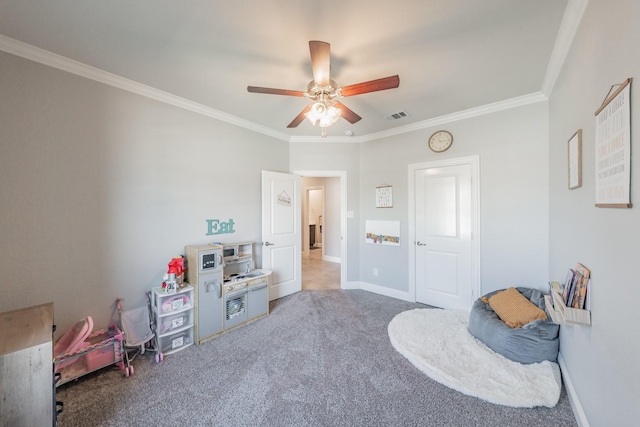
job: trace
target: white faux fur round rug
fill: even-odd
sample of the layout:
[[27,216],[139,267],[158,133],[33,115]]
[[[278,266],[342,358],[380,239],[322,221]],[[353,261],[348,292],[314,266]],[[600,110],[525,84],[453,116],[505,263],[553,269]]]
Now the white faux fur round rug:
[[393,347],[430,378],[459,392],[497,404],[514,407],[525,407],[529,408],[539,406],[554,407],[559,399],[561,388],[560,370],[556,363],[546,361],[541,363],[526,365],[514,362],[496,353],[474,337],[467,330],[469,313],[461,310],[415,309],[397,314],[388,325],[388,333]]

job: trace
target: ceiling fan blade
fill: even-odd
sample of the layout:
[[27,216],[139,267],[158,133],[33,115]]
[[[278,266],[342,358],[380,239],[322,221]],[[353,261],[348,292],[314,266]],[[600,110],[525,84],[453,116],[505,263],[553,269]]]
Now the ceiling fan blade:
[[352,124],[356,123],[357,122],[362,119],[359,115],[354,112],[343,104],[337,101],[336,101],[334,105],[342,111],[341,117],[343,118]]
[[292,96],[296,96],[300,97],[304,96],[304,92],[300,91],[269,88],[262,87],[248,86],[247,88],[248,92],[255,93],[270,94],[281,95]]
[[347,86],[342,88],[341,95],[346,97],[361,94],[372,92],[385,90],[399,87],[399,75],[388,77]]
[[312,69],[315,83],[319,86],[328,86],[330,82],[330,44],[322,41],[309,41]]
[[287,127],[288,128],[294,128],[298,126],[305,118],[305,114],[311,109],[311,105],[309,105],[303,109],[293,120]]

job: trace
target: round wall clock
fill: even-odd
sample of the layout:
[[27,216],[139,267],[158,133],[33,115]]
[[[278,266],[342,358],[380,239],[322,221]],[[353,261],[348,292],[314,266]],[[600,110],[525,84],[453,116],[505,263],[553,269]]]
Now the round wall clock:
[[447,150],[451,146],[453,141],[453,137],[451,133],[445,130],[441,130],[432,134],[428,141],[428,145],[431,150],[437,153],[443,152]]

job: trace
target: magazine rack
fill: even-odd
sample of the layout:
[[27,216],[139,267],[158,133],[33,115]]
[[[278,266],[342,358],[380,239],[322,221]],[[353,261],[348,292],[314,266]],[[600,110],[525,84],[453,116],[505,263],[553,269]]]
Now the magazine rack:
[[589,310],[571,308],[565,305],[561,292],[553,291],[552,290],[551,295],[545,295],[545,301],[548,313],[549,313],[554,323],[562,325],[567,325],[571,326],[575,324],[584,325],[591,325],[591,314]]

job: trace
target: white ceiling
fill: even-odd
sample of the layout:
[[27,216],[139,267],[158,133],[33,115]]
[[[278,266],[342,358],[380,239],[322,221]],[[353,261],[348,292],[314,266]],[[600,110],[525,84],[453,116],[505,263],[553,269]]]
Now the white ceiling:
[[[247,85],[304,91],[312,78],[308,40],[321,40],[331,43],[331,77],[343,86],[397,74],[401,77],[399,88],[340,99],[364,119],[352,125],[344,120],[329,128],[329,136],[343,136],[350,130],[357,137],[387,132],[458,112],[541,92],[568,1],[559,0],[402,0],[394,2],[375,0],[245,0],[233,1],[211,0],[108,0],[0,0],[0,36],[22,42],[174,95],[269,130],[285,139],[320,136],[320,130],[305,121],[296,129],[286,129],[287,124],[310,102],[304,98],[247,93]],[[393,122],[383,116],[403,110],[410,116]]]

